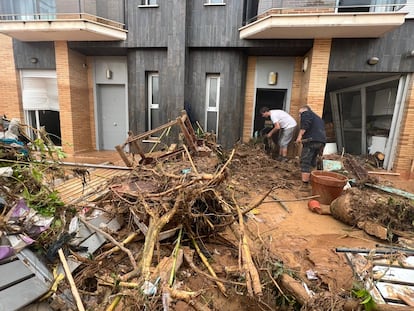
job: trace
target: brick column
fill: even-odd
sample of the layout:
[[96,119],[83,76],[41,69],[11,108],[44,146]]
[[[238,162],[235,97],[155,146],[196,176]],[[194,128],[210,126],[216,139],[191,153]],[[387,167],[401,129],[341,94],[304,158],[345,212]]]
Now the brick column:
[[0,68],[0,108],[0,115],[6,114],[7,118],[19,118],[24,123],[23,109],[22,107],[20,82],[18,72],[16,71],[14,59],[12,38],[4,35],[0,34],[0,58],[2,61],[2,65]]
[[406,104],[405,102],[404,117],[401,125],[401,129],[393,170],[400,173],[402,178],[407,178],[414,179],[414,152],[413,154],[414,146],[414,82],[412,77],[410,88],[408,91],[408,96]]
[[312,51],[308,54],[308,67],[304,82],[302,95],[303,103],[307,103],[318,115],[322,116],[325,97],[326,85],[328,73],[331,45],[331,39],[315,39]]
[[92,142],[91,119],[90,115],[93,111],[89,100],[88,77],[87,66],[83,66],[87,63],[87,58],[83,55],[69,49],[65,41],[55,42],[56,65],[57,81],[59,98],[62,146],[65,152],[70,155],[84,151],[88,151],[92,150],[94,145]]
[[252,121],[254,118],[254,108],[255,86],[255,80],[257,57],[248,57],[247,69],[246,78],[245,97],[244,108],[243,129],[242,140],[245,144],[250,140],[252,131]]

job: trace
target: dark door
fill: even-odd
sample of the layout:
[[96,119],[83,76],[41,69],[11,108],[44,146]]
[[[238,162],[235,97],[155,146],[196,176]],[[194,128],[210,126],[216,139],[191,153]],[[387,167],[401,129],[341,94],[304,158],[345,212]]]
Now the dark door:
[[268,107],[270,110],[275,109],[283,109],[284,107],[285,99],[287,90],[283,89],[284,90],[270,89],[257,89],[256,96],[255,118],[254,121],[254,129],[253,133],[262,130],[265,126],[265,120],[259,112],[262,107]]

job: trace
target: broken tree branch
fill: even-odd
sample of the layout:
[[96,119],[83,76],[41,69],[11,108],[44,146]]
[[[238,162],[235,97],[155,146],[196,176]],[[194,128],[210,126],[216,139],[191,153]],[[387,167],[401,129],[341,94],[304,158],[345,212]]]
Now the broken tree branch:
[[[195,237],[191,237],[192,242],[198,255],[212,276],[217,279],[217,276],[215,272],[209,263],[207,259],[201,251],[199,247],[194,238]],[[223,295],[227,297],[226,288],[225,290],[224,284],[218,281],[215,281],[215,282],[220,290],[223,294]]]
[[263,294],[261,285],[259,275],[255,266],[252,259],[250,250],[247,239],[245,234],[243,218],[242,213],[239,206],[236,203],[237,214],[238,212],[240,234],[242,249],[242,259],[244,268],[246,271],[246,279],[252,284],[247,288],[251,287],[253,289],[253,293],[260,296]]
[[58,252],[59,257],[63,266],[64,272],[65,270],[66,277],[70,285],[72,293],[79,311],[85,311],[83,304],[76,286],[72,275],[69,267],[62,249],[59,249]]
[[174,205],[170,210],[160,217],[156,213],[152,213],[149,223],[148,229],[145,240],[142,253],[143,255],[138,265],[130,272],[121,277],[122,280],[125,281],[129,279],[135,275],[141,270],[144,280],[149,280],[150,274],[150,268],[154,251],[155,244],[157,243],[159,234],[162,229],[171,219],[177,211],[182,202],[184,193],[179,193]]

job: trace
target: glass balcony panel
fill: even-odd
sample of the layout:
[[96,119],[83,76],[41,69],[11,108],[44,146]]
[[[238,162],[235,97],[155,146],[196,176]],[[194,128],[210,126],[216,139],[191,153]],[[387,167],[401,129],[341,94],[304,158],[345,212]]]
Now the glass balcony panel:
[[[118,2],[114,4],[107,1],[93,0],[0,0],[0,32],[7,35],[22,41],[55,41],[59,40],[76,41],[111,41],[126,40],[126,32],[124,22],[126,13],[125,0],[117,0]],[[117,9],[115,11],[112,6],[116,4]]]

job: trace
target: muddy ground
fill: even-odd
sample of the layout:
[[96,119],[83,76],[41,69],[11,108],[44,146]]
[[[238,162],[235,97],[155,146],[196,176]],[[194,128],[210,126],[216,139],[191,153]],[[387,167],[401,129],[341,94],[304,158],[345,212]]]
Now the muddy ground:
[[[214,175],[226,164],[222,179],[198,189],[196,200],[190,204],[193,218],[188,218],[184,213],[167,224],[163,229],[174,228],[181,220],[185,225],[189,220],[204,222],[195,226],[189,225],[196,232],[201,250],[216,273],[216,278],[210,278],[207,269],[198,256],[192,257],[197,270],[184,260],[175,276],[174,285],[176,289],[186,292],[198,292],[192,299],[176,298],[166,302],[159,290],[155,295],[143,295],[141,287],[130,288],[119,285],[120,279],[132,269],[130,261],[123,251],[94,260],[114,245],[108,242],[73,274],[86,309],[91,310],[310,310],[343,310],[344,301],[349,298],[356,281],[351,269],[342,253],[335,252],[335,248],[374,248],[379,243],[391,243],[371,236],[356,227],[337,220],[331,215],[322,215],[309,211],[308,204],[310,193],[299,192],[301,186],[298,159],[292,158],[286,163],[275,161],[260,144],[237,146],[231,160],[227,163],[230,153],[204,157],[194,157],[193,161],[198,173]],[[121,231],[111,234],[117,241],[121,241],[138,228],[131,219],[131,201],[137,198],[134,191],[165,193],[165,200],[171,199],[171,193],[167,191],[186,180],[170,181],[192,165],[184,157],[163,163],[162,176],[155,178],[156,164],[149,165],[143,170],[134,171],[125,179],[115,179],[108,182],[108,186],[121,191],[107,195],[96,202],[96,206],[124,219]],[[402,210],[398,213],[390,213],[389,203],[379,206],[375,200],[370,200],[374,192],[360,185],[355,196],[359,203],[356,218],[376,220],[386,226],[392,224],[393,229],[406,232],[413,232],[413,203],[404,200],[397,204]],[[238,205],[242,210],[254,206],[259,200],[263,201],[249,212],[243,215],[244,233],[248,240],[254,264],[260,276],[262,293],[251,295],[246,287],[246,274],[240,267],[240,242],[230,229],[227,216],[221,209],[223,204]],[[316,295],[302,306],[298,303],[298,299],[284,289],[278,278],[284,273],[305,284]],[[163,258],[171,255],[177,240],[177,235],[156,244],[151,266],[151,273]],[[62,298],[61,293],[69,290],[68,284],[62,282],[57,293],[48,301],[53,310],[74,310],[73,304]],[[378,177],[378,184],[392,185],[413,193],[414,183],[402,180],[395,176]],[[128,247],[138,261],[142,254],[145,237],[138,235]],[[400,198],[376,192],[387,202],[399,202]],[[181,242],[182,247],[193,248],[190,237],[183,235]],[[196,212],[214,215],[206,218],[193,216],[198,205],[207,208]],[[226,290],[225,294],[217,288],[217,279],[222,281]],[[141,285],[141,278],[138,274],[128,282]],[[212,188],[217,192],[211,197],[201,195]],[[219,206],[219,210],[207,210],[209,203]],[[116,306],[110,308],[116,296],[122,297]],[[351,172],[347,172],[349,178],[354,178]],[[273,188],[264,200],[264,195]],[[148,218],[143,218],[148,226]],[[371,212],[375,204],[375,213]],[[75,208],[81,209],[81,204]]]

